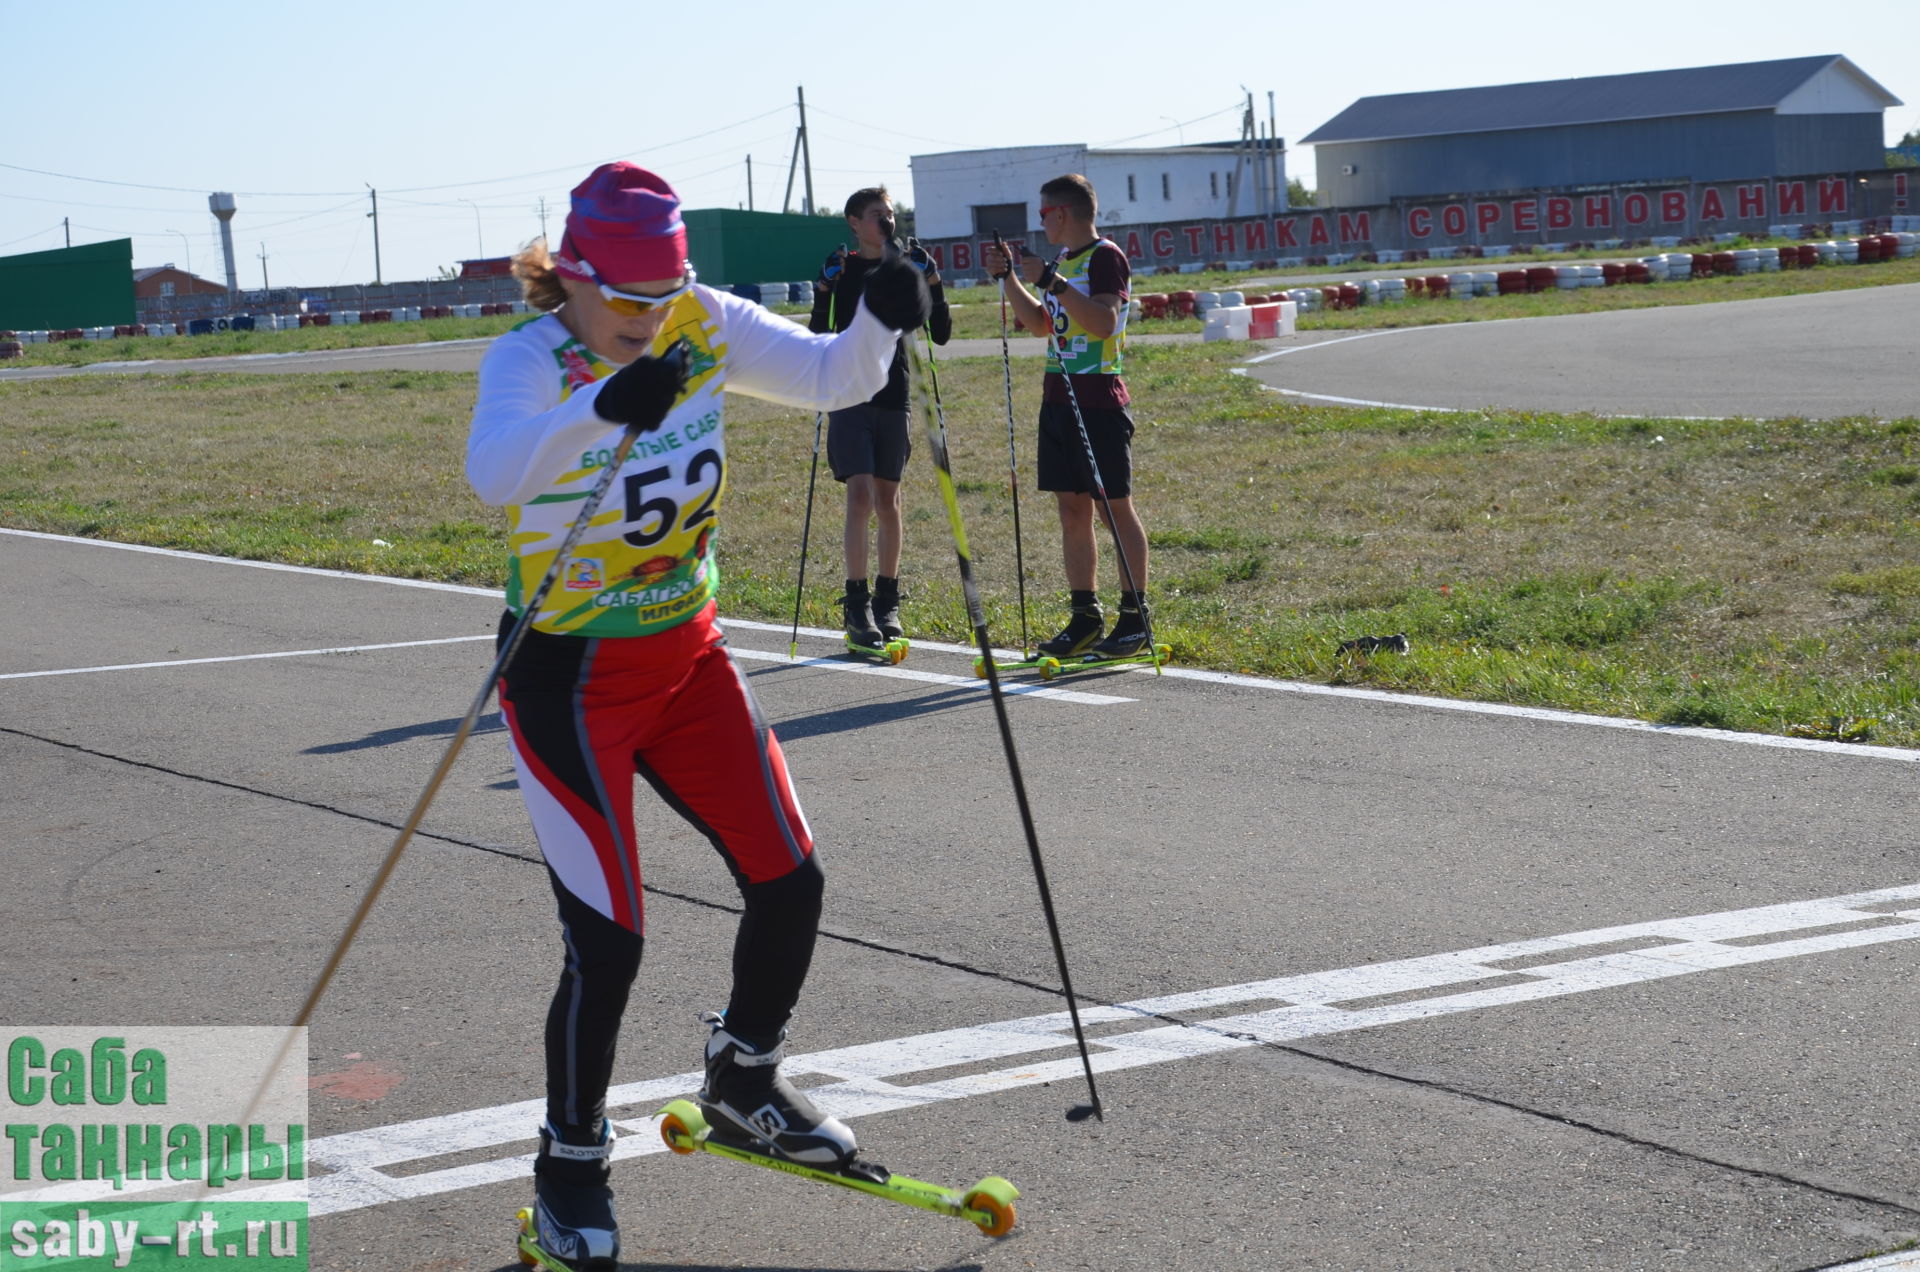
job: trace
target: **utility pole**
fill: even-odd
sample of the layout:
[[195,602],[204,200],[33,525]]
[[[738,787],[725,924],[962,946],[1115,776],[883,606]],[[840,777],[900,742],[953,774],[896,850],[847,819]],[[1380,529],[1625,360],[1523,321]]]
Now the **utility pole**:
[[67,248],[71,249],[71,237],[70,218],[63,217],[63,227],[65,231],[65,244]]
[[372,204],[372,210],[366,215],[373,220],[373,236],[376,271],[376,285],[382,285],[382,274],[380,258],[377,199],[377,191],[368,183],[364,183],[369,187]]
[[748,211],[754,210],[752,162],[750,153],[746,158],[747,206]]
[[1253,122],[1252,95],[1247,91],[1247,102],[1243,115],[1240,142],[1236,149],[1236,162],[1234,172],[1229,179],[1227,218],[1235,217],[1240,191],[1243,183],[1241,179],[1243,168],[1249,156],[1249,133]]
[[1284,183],[1282,179],[1281,147],[1277,131],[1277,117],[1275,111],[1275,93],[1270,89],[1267,94],[1269,102],[1269,125],[1268,132],[1271,151],[1269,158],[1270,164],[1270,185],[1274,193],[1274,211],[1285,210],[1287,202]]
[[544,196],[541,196],[538,203],[538,213],[542,228],[542,236],[543,241],[547,236],[547,212]]
[[799,131],[805,174],[805,213],[811,216],[815,210],[814,197],[805,112],[804,87],[798,87]]
[[271,291],[267,267],[268,256],[263,242],[261,242],[259,258],[261,262],[263,271],[263,290]]
[[810,155],[804,109],[804,90],[802,86],[797,91],[799,95],[799,123],[790,160],[788,180],[782,203],[782,214],[789,212],[795,172],[804,162],[805,176],[803,213],[811,215],[813,208],[813,193],[811,176]]

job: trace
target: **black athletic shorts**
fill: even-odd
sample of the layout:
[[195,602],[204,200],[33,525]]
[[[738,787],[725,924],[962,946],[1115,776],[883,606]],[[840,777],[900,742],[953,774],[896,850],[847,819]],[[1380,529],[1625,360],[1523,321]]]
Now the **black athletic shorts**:
[[[1037,473],[1039,490],[1093,494],[1093,486],[1087,466],[1086,448],[1081,439],[1071,404],[1043,403],[1040,410]],[[1126,498],[1131,492],[1131,439],[1135,425],[1124,407],[1089,407],[1082,411],[1104,489],[1109,498]]]
[[827,452],[831,471],[836,480],[844,482],[854,475],[868,474],[882,480],[900,482],[911,450],[907,410],[876,407],[868,402],[828,413]]

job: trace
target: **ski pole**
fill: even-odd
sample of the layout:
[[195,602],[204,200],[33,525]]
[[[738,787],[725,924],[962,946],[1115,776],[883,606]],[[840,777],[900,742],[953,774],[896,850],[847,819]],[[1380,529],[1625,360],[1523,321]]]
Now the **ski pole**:
[[[1003,376],[1007,408],[1009,459],[1009,478],[1015,534],[1016,568],[1022,635],[1022,658],[1028,657],[1032,650],[1028,627],[1027,605],[1024,587],[1024,571],[1018,477],[1016,429],[1011,378],[1007,305],[1003,286],[1000,290],[1000,332],[1003,360]],[[994,242],[1011,267],[1011,256],[999,231],[994,230]]]
[[[640,434],[630,427],[623,429],[621,439],[556,553],[552,564],[523,608],[444,753],[372,879],[337,944],[309,992],[254,1099],[256,1105],[289,1051],[296,1031],[308,1024],[320,1001],[472,731],[497,682],[524,639],[576,546],[597,514]],[[665,356],[679,359],[684,367],[691,355],[684,340]],[[240,1124],[249,1125],[253,1104]]]
[[[795,658],[797,651],[797,635],[804,592],[804,576],[807,560],[811,518],[825,412],[816,412],[816,429],[814,437],[806,510],[803,522],[803,534],[796,586],[796,601],[790,643],[789,659]],[[829,292],[829,331],[833,329],[837,296]]]
[[1068,969],[1065,953],[996,665],[983,608],[973,574],[968,544],[953,478],[943,429],[921,386],[928,369],[917,345],[908,341],[911,399],[928,435],[940,493],[947,512],[955,548],[969,622],[973,628],[990,691],[1022,825],[1089,1090],[1090,1104],[1069,1108],[1067,1120],[1080,1121],[1089,1116],[1105,1119]]
[[[1051,351],[1060,368],[1060,372],[1082,445],[1092,485],[1103,509],[1120,567],[1125,588],[1141,597],[1141,615],[1148,651],[1156,653],[1154,664],[1156,675],[1162,674],[1148,609],[1120,536],[1109,499],[1099,472],[1094,451],[1066,362],[1063,349],[1048,312],[1047,335]],[[1065,257],[1067,250],[1063,245],[1055,260],[1055,267]]]

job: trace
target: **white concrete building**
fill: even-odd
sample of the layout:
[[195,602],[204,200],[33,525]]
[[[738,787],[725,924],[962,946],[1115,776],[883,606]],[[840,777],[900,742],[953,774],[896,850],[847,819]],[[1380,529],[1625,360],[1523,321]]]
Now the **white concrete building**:
[[1098,197],[1100,226],[1253,215],[1285,211],[1285,151],[1278,151],[1277,188],[1270,192],[1235,144],[1227,143],[1148,149],[1091,149],[1083,144],[997,148],[912,156],[915,233],[924,240],[990,235],[996,229],[1009,236],[1033,234],[1038,227],[1039,187],[1049,178],[1077,172],[1091,180]]

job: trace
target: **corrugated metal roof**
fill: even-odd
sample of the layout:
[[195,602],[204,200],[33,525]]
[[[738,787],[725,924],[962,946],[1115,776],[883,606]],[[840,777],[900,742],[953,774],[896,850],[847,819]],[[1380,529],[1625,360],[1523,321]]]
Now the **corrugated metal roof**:
[[1362,141],[1559,126],[1772,108],[1815,76],[1838,63],[1897,105],[1899,101],[1841,55],[1823,55],[1771,61],[1368,97],[1359,100],[1306,137],[1298,144]]

